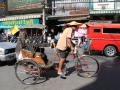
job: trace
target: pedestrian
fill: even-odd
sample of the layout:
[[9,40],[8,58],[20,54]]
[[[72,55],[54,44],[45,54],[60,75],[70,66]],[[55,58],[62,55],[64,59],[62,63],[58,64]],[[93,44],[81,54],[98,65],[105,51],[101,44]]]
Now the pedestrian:
[[82,46],[87,36],[87,26],[84,24],[81,26],[80,27],[78,30],[79,41],[79,45]]
[[14,35],[11,35],[10,42],[14,42]]
[[54,50],[56,46],[55,43],[55,33],[53,29],[51,29],[51,38],[50,47],[51,49],[53,46]]
[[62,71],[62,67],[64,63],[65,62],[68,55],[70,51],[74,51],[74,46],[71,39],[72,38],[72,34],[76,29],[76,28],[79,23],[75,22],[77,21],[73,21],[69,23],[68,24],[66,24],[70,26],[66,28],[65,29],[59,39],[56,47],[57,51],[60,53],[60,59],[58,71],[58,74],[62,76],[60,77],[65,77],[64,73]]
[[8,40],[8,42],[10,42],[11,35],[9,33],[7,38]]
[[50,46],[51,38],[51,34],[48,34],[47,41],[47,42]]
[[7,35],[4,33],[2,33],[3,37],[3,40],[6,41],[7,41]]
[[43,41],[44,39],[45,31],[46,30],[42,29],[42,32],[40,36],[40,43],[41,43],[45,42]]

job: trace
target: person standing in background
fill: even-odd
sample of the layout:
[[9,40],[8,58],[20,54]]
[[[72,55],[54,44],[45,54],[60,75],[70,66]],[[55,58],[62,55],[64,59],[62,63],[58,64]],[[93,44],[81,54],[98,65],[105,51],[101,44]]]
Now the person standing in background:
[[55,33],[53,29],[51,29],[51,38],[50,47],[51,49],[53,45],[54,50],[56,46],[54,40],[55,42]]
[[47,42],[50,46],[51,38],[51,34],[48,34],[47,41]]
[[84,23],[83,25],[79,27],[78,32],[79,40],[79,44],[80,46],[84,43],[85,39],[87,36],[87,27]]

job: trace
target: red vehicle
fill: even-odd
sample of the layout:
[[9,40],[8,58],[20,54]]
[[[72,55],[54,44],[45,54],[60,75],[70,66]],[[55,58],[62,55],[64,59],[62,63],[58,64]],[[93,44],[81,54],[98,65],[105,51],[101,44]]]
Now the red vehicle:
[[105,56],[112,57],[116,55],[116,53],[120,52],[120,24],[112,24],[114,23],[109,24],[105,23],[107,24],[104,23],[104,24],[99,23],[101,24],[93,24],[87,23],[88,29],[88,40],[90,41],[89,46],[89,50],[94,50],[101,51]]

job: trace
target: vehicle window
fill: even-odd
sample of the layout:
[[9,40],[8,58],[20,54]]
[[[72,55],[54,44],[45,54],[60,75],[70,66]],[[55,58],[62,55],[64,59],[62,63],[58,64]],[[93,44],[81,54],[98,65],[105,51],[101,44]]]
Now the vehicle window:
[[103,28],[103,33],[109,33],[120,34],[120,28]]
[[100,31],[100,29],[94,29],[95,34],[96,33],[99,33]]

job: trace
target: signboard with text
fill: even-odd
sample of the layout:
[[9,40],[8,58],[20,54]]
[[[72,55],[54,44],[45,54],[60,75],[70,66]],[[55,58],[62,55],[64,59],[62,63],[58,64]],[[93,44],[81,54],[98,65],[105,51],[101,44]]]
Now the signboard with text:
[[1,21],[0,24],[0,28],[10,28],[14,26],[15,25],[19,26],[17,27],[27,24],[40,24],[40,23],[39,19],[35,18],[37,19],[27,19],[15,20]]
[[4,17],[5,15],[6,5],[5,4],[5,0],[0,0],[0,18]]
[[24,10],[38,8],[42,8],[41,2],[44,0],[8,0],[8,11],[20,10]]
[[5,7],[5,4],[0,3],[0,8],[5,9],[6,5]]

